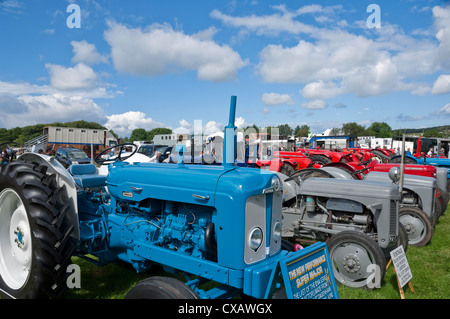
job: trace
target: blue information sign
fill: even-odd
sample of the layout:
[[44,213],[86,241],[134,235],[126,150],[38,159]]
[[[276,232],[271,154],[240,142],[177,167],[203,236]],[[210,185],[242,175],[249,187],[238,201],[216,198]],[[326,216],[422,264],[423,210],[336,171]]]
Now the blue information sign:
[[283,278],[272,278],[274,282],[280,283],[282,279],[287,298],[292,299],[339,299],[339,297],[327,248],[326,243],[317,243],[302,250],[280,261],[276,271],[272,273],[272,277],[278,276]]

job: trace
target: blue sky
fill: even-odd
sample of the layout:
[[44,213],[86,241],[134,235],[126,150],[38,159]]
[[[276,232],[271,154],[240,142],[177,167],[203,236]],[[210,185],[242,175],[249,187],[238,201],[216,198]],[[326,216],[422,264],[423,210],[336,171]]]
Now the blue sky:
[[[135,0],[0,0],[0,127],[8,128],[58,121],[84,120],[97,122],[115,131],[120,136],[129,136],[134,128],[168,127],[179,133],[192,131],[195,120],[201,120],[205,134],[223,128],[227,121],[230,96],[237,95],[237,126],[253,125],[262,126],[286,124],[292,126],[308,124],[314,134],[352,121],[368,127],[373,121],[386,122],[393,128],[416,128],[450,124],[450,1],[416,0],[378,1],[282,1],[246,0],[242,1],[182,0],[153,1]],[[80,20],[72,20],[74,12],[70,4],[79,6]],[[67,19],[80,22],[80,28],[70,28]],[[377,4],[379,9],[368,10],[369,4]],[[378,28],[369,22],[381,22]]]

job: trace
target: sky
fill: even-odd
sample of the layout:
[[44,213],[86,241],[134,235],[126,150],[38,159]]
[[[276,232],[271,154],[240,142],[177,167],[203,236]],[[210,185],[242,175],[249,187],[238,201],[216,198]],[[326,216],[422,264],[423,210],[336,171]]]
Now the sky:
[[253,125],[261,127],[289,124],[293,129],[298,125],[308,125],[314,135],[352,121],[367,127],[374,122],[387,122],[392,129],[429,127],[450,124],[450,1],[439,0],[302,1],[280,0],[188,0],[0,0],[0,127],[9,128],[38,124],[79,120],[94,121],[112,130],[121,137],[130,136],[132,129],[166,127],[177,133],[191,133],[196,122],[205,134],[221,130],[227,123],[231,96],[237,96],[236,125],[242,127]]

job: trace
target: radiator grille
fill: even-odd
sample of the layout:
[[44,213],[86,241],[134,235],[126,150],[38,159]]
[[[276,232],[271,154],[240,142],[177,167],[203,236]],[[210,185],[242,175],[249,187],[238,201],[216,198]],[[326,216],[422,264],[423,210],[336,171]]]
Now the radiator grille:
[[398,234],[398,225],[399,221],[398,216],[398,210],[399,208],[398,201],[392,200],[390,202],[390,235],[397,236]]

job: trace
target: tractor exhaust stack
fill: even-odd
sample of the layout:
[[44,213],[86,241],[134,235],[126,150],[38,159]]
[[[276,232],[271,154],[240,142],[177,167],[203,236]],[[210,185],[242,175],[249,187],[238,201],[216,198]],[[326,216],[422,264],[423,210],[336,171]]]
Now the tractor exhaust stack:
[[235,166],[236,143],[237,143],[236,138],[236,126],[234,125],[235,121],[236,104],[237,96],[231,96],[230,109],[229,118],[229,122],[224,131],[224,135],[223,164],[225,166]]

